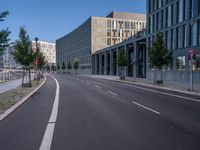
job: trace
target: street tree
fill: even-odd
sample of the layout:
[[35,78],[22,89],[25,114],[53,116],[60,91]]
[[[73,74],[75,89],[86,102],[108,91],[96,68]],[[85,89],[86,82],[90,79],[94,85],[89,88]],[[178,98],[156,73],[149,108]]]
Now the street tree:
[[69,63],[68,61],[67,68],[69,71],[70,74],[71,72],[72,66],[70,62]]
[[57,71],[60,71],[60,64],[58,62],[57,67]]
[[64,74],[66,67],[65,62],[63,60],[61,68]]
[[54,74],[55,68],[54,63],[53,64],[52,62],[51,69],[53,72]]
[[125,75],[125,68],[130,65],[130,60],[129,62],[128,54],[127,53],[123,51],[119,51],[119,54],[118,54],[116,62],[119,68],[120,74],[120,79],[125,79],[126,78]]
[[79,60],[76,59],[74,62],[73,67],[75,71],[75,74],[77,74],[77,71],[79,67]]
[[46,69],[48,73],[50,72],[50,68],[49,64],[46,64]]
[[45,57],[42,52],[38,51],[37,54],[34,55],[34,60],[36,61],[35,64],[35,66],[37,62],[37,67],[38,71],[37,80],[40,80],[40,77],[44,75],[42,74],[41,73],[41,72],[47,62],[45,61]]
[[[10,39],[8,38],[11,32],[10,32],[8,28],[6,29],[2,29],[0,32],[0,55],[2,55],[6,48],[7,46],[8,48],[9,44]],[[7,11],[3,11],[5,12],[0,12],[0,22],[3,22],[5,19],[9,14],[9,12]]]
[[[33,52],[31,46],[31,42],[26,30],[25,31],[25,27],[20,27],[19,35],[19,39],[17,40],[16,40],[14,48],[15,48],[13,55],[16,61],[17,62],[22,65],[23,69],[22,82],[22,86],[32,86],[31,81],[31,65],[33,64],[34,58]],[[25,69],[26,70],[28,70],[29,76],[29,80],[28,84],[24,84]]]
[[[161,84],[163,83],[162,74],[162,70],[164,65],[168,65],[172,62],[173,58],[173,51],[169,51],[165,49],[164,44],[163,34],[162,33],[158,33],[156,36],[156,41],[152,43],[152,47],[150,48],[148,53],[149,55],[149,62],[151,66],[152,66],[154,70],[156,70],[155,74],[154,83]],[[160,74],[160,79],[156,79],[158,78],[157,72],[160,71],[161,75]]]

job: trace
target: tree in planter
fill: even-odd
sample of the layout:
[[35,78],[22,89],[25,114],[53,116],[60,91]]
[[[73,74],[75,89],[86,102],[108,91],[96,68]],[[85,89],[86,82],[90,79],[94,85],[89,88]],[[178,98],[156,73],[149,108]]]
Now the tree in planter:
[[37,64],[38,62],[37,67],[39,71],[39,73],[38,78],[39,76],[38,80],[40,80],[40,77],[44,75],[42,74],[41,73],[42,68],[46,65],[44,64],[46,64],[45,57],[42,52],[39,51],[37,55],[37,62],[38,60]]
[[67,68],[69,71],[70,74],[72,72],[70,71],[72,68],[72,66],[70,62],[69,63],[68,61]]
[[61,67],[61,68],[63,71],[64,74],[66,67],[64,60]]
[[116,62],[119,68],[120,72],[120,79],[125,79],[125,67],[127,67],[130,63],[127,53],[123,52],[125,51],[120,51],[117,57]]
[[51,69],[53,72],[54,74],[55,68],[54,63],[53,64],[52,62]]
[[75,69],[75,74],[77,74],[77,71],[79,67],[79,60],[75,60],[73,65],[74,71]]
[[57,72],[61,71],[60,70],[60,66],[58,62],[57,67]]
[[46,66],[47,72],[50,72],[50,66],[47,64]]
[[173,52],[171,51],[166,50],[164,46],[164,42],[163,35],[164,34],[160,33],[156,35],[156,41],[152,43],[152,47],[149,50],[149,61],[152,66],[156,71],[156,73],[155,77],[157,77],[157,71],[161,71],[161,79],[159,80],[160,79],[156,79],[155,78],[154,83],[161,84],[163,83],[162,74],[162,70],[164,65],[168,65],[172,62],[173,56]]
[[[8,43],[10,40],[8,37],[10,34],[11,33],[8,28],[6,29],[4,29],[0,31],[0,55],[3,55],[4,50],[5,52],[6,47],[10,46],[9,45]],[[3,12],[0,12],[0,22],[4,21],[7,16],[8,14],[9,16],[9,12],[7,11]]]
[[[22,86],[32,86],[31,81],[31,65],[33,64],[34,58],[33,52],[31,48],[31,42],[28,34],[27,33],[27,32],[24,27],[20,27],[19,36],[19,40],[16,40],[14,48],[15,48],[15,52],[13,54],[16,61],[23,66],[23,71],[22,82]],[[27,70],[28,68],[29,74],[29,80],[28,84],[24,84],[24,80],[25,70]]]

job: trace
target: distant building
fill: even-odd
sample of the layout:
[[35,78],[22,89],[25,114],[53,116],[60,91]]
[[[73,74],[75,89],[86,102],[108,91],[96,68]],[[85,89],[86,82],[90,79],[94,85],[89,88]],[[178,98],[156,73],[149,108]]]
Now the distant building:
[[15,59],[14,59],[13,55],[12,55],[15,50],[14,47],[14,45],[11,45],[7,47],[5,51],[0,54],[0,68],[20,68],[20,65],[16,63]]
[[[40,50],[40,52],[42,52],[45,57],[46,61],[49,65],[54,64],[56,64],[56,55],[55,44],[53,43],[42,41],[38,41],[38,46]],[[36,42],[34,41],[32,41],[32,46],[34,52],[36,49]]]
[[80,63],[80,67],[79,71],[82,73],[92,74],[92,55],[98,50],[121,42],[135,35],[139,31],[143,30],[146,26],[146,18],[144,14],[120,13],[122,12],[112,12],[106,17],[91,17],[87,20],[81,25],[70,33],[56,40],[56,50],[57,64],[61,65],[64,61],[66,65],[69,62],[73,63],[74,59],[79,59]]

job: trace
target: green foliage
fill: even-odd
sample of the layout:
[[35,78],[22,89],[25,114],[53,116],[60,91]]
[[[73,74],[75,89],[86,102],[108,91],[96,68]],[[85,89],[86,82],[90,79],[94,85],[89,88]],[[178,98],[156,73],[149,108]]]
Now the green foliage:
[[79,67],[79,62],[80,61],[76,60],[73,65],[73,67],[76,71]]
[[63,61],[61,68],[63,70],[67,69],[66,68],[65,62]]
[[37,55],[38,63],[38,68],[41,69],[43,68],[46,63],[45,60],[45,56],[42,54],[44,53],[38,52],[38,57]]
[[60,70],[60,66],[58,62],[57,66],[57,70]]
[[50,67],[47,63],[46,68],[48,72],[50,71]]
[[71,70],[72,68],[72,66],[70,62],[68,62],[67,67],[67,69]]
[[54,62],[51,66],[51,70],[53,70],[53,73],[55,69]]
[[27,33],[27,32],[24,27],[20,27],[19,36],[19,40],[16,40],[14,48],[15,48],[15,52],[13,53],[14,57],[17,62],[18,63],[25,67],[25,68],[29,66],[33,63],[34,59],[34,57],[31,47],[31,42],[28,34]]
[[163,67],[161,66],[167,65],[172,61],[173,57],[173,52],[169,51],[168,51],[164,48],[164,44],[163,35],[164,34],[160,33],[156,35],[156,41],[152,43],[152,47],[149,50],[149,61],[152,66],[153,67],[157,69],[161,69]]
[[[1,55],[2,53],[6,48],[6,47],[10,45],[8,43],[10,40],[8,37],[10,34],[11,33],[8,28],[6,29],[4,29],[0,31],[0,50],[1,54],[0,52]],[[3,12],[0,12],[0,22],[4,21],[7,15],[9,15],[9,12],[7,11]]]
[[130,63],[127,53],[126,53],[122,51],[120,51],[117,57],[117,58],[116,62],[119,67],[127,67]]

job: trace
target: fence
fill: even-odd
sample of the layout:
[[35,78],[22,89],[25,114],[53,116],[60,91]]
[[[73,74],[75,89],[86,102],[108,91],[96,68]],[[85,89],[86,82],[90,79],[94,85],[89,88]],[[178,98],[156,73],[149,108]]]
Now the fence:
[[0,72],[0,83],[6,82],[10,80],[16,79],[21,77],[21,72],[14,72],[10,71],[8,72]]

